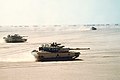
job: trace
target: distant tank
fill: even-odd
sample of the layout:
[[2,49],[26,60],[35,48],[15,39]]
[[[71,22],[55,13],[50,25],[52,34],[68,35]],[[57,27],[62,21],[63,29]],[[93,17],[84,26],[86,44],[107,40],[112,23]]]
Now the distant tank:
[[72,50],[88,50],[91,48],[63,48],[65,47],[60,45],[62,44],[58,44],[54,42],[50,44],[42,44],[42,46],[38,48],[40,49],[38,50],[34,50],[33,49],[32,54],[36,59],[36,61],[40,61],[51,60],[69,60],[74,59],[78,57],[79,57],[80,53],[80,52],[69,51]]
[[20,36],[19,34],[15,34],[13,35],[8,35],[7,37],[3,37],[4,40],[8,43],[15,43],[22,42],[26,42],[28,40],[26,39],[22,38],[27,36]]
[[92,26],[91,30],[97,30],[97,28],[93,27]]

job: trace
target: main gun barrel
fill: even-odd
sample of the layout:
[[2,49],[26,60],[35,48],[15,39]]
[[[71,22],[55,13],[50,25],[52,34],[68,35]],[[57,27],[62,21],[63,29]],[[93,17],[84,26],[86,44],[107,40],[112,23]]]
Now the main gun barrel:
[[90,48],[67,48],[70,50],[90,50]]

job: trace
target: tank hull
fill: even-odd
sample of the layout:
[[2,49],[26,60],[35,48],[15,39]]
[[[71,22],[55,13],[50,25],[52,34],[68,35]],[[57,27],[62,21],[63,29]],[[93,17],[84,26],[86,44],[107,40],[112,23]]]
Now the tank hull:
[[36,59],[36,61],[44,61],[57,60],[55,61],[62,60],[72,60],[78,57],[79,57],[80,53],[81,52],[74,52],[60,53],[54,53],[46,52],[42,51],[44,52],[38,51],[32,51],[32,56],[33,54]]

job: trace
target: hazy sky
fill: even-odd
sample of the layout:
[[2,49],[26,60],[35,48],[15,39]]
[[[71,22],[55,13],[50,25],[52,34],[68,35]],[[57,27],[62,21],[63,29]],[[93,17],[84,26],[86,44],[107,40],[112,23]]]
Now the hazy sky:
[[0,25],[23,25],[40,24],[75,24],[100,23],[120,23],[120,0],[0,0]]

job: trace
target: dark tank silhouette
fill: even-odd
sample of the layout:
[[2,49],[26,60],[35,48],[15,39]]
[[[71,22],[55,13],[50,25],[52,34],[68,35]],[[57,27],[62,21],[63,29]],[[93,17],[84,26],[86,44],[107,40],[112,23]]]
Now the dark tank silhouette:
[[4,40],[8,43],[15,43],[22,42],[26,42],[28,40],[26,39],[22,38],[27,36],[20,36],[19,34],[15,34],[13,35],[8,35],[7,37],[3,37]]
[[32,53],[36,59],[37,61],[52,60],[69,60],[74,59],[78,57],[79,57],[80,53],[81,52],[75,52],[70,50],[87,50],[91,48],[63,48],[66,46],[61,46],[61,44],[58,44],[54,42],[50,44],[42,44],[42,46],[38,48],[40,49],[38,50],[33,50]]
[[93,27],[92,26],[91,30],[97,30],[97,28]]

